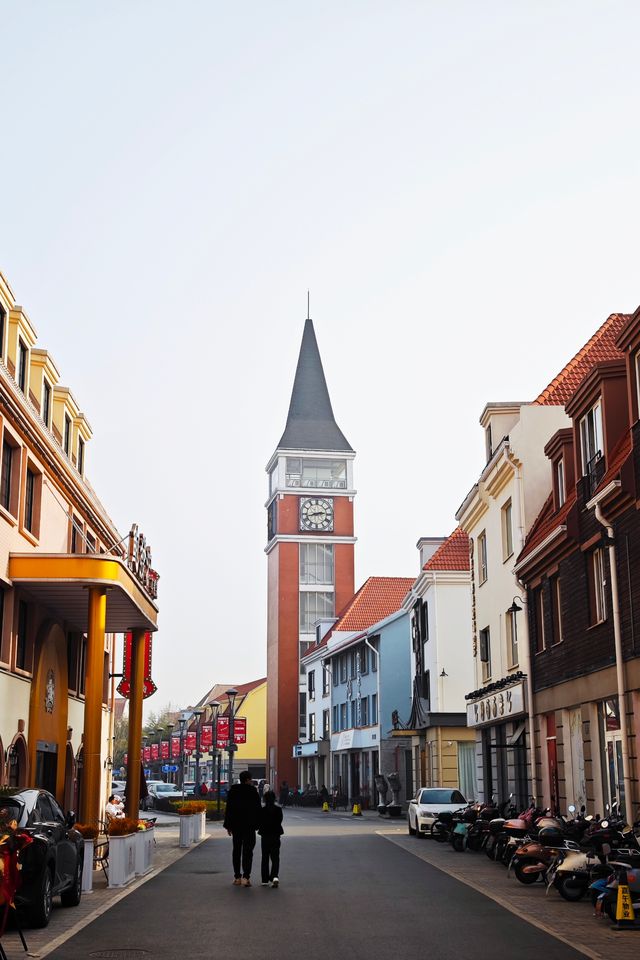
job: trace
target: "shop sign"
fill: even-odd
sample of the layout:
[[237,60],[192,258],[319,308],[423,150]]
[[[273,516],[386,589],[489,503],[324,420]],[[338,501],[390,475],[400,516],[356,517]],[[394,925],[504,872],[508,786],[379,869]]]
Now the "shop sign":
[[171,741],[171,758],[180,758],[180,736],[172,736]]
[[151,548],[147,545],[146,538],[140,531],[137,524],[133,524],[129,536],[128,548],[126,561],[129,569],[152,599],[156,599],[159,575],[152,567]]
[[497,691],[467,705],[467,724],[470,728],[486,724],[501,722],[524,712],[524,688],[522,682],[513,686]]
[[[123,659],[123,675],[116,689],[123,698],[130,699],[131,689],[132,633],[128,632],[124,636]],[[151,676],[152,662],[152,636],[150,632],[146,632],[144,638],[144,648],[143,652],[144,662],[144,677],[143,698],[148,698],[156,692],[157,688]]]
[[202,749],[208,752],[211,748],[213,743],[213,727],[209,723],[201,726],[201,735],[200,740]]
[[149,763],[151,759],[151,750],[150,746],[145,746],[143,749],[143,758],[145,763]]
[[154,742],[151,746],[151,760],[159,760],[159,744]]
[[335,750],[338,751],[351,749],[353,745],[354,733],[354,729],[351,729],[340,732]]
[[319,752],[319,746],[317,742],[300,744],[293,744],[293,758],[296,758],[312,756],[317,756]]
[[184,739],[185,749],[188,751],[192,751],[196,749],[196,731],[195,730],[191,731],[187,731]]
[[[217,747],[227,749],[229,740],[229,717],[218,717],[217,724]],[[234,744],[242,744],[246,743],[247,721],[245,717],[235,717],[233,722],[234,734]]]

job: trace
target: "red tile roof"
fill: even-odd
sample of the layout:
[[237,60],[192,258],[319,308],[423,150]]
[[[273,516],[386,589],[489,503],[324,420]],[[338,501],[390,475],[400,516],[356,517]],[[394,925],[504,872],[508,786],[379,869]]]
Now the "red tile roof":
[[607,486],[617,475],[630,454],[632,449],[632,442],[630,432],[626,432],[611,453],[609,460],[610,464],[595,492],[597,492]]
[[403,599],[411,588],[414,582],[414,578],[384,577],[370,577],[357,592],[342,611],[333,631],[358,631],[365,630],[401,609]]
[[574,486],[563,506],[558,511],[554,511],[554,501],[553,494],[549,495],[532,526],[523,548],[517,560],[518,564],[529,555],[538,546],[543,542],[550,533],[565,522],[567,517],[576,501],[577,494]]
[[438,548],[432,556],[423,566],[423,570],[433,570],[470,571],[469,544],[469,536],[458,526],[454,531]]
[[605,361],[622,359],[624,355],[614,343],[631,315],[612,314],[534,401],[537,405],[564,405],[569,401],[584,378],[595,364]]

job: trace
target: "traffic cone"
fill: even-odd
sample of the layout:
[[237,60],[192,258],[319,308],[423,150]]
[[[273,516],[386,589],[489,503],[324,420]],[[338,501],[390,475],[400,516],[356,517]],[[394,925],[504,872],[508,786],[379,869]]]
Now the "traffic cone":
[[329,812],[329,805],[327,801],[324,801],[322,807],[322,811],[325,812]]
[[630,893],[626,871],[619,884],[616,907],[616,929],[635,928],[635,913],[633,907],[632,898]]
[[356,803],[353,804],[352,813],[353,816],[362,816],[361,808],[360,804],[356,802]]

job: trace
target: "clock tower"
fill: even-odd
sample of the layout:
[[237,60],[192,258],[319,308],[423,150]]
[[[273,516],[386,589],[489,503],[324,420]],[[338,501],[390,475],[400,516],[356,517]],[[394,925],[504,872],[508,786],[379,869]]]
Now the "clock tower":
[[297,761],[293,756],[293,745],[306,738],[307,709],[305,680],[300,674],[300,658],[322,635],[322,622],[331,621],[354,594],[354,579],[353,462],[355,454],[335,421],[311,318],[306,320],[285,430],[266,468],[269,477],[267,562],[268,566],[267,667],[267,778],[276,791],[283,779],[293,786],[297,784]]

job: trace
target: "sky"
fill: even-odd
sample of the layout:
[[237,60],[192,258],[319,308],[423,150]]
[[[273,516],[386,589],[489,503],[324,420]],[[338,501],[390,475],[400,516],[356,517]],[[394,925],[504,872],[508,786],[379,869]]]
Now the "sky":
[[640,302],[637,231],[640,209],[637,49],[640,5],[622,2],[418,2],[245,0],[241,5],[216,2],[0,0],[2,137],[0,153],[0,266],[95,431],[87,450],[87,475],[123,534],[135,520],[146,534],[159,574],[160,628],[154,644],[154,677],[159,689],[149,707],[195,703],[215,682],[244,683],[266,672],[266,465],[284,428],[307,305],[307,291],[337,422],[356,451],[356,584],[373,575],[417,575],[417,538],[451,533],[457,509],[484,465],[484,442],[478,419],[487,401],[532,400],[612,312],[633,310]]

